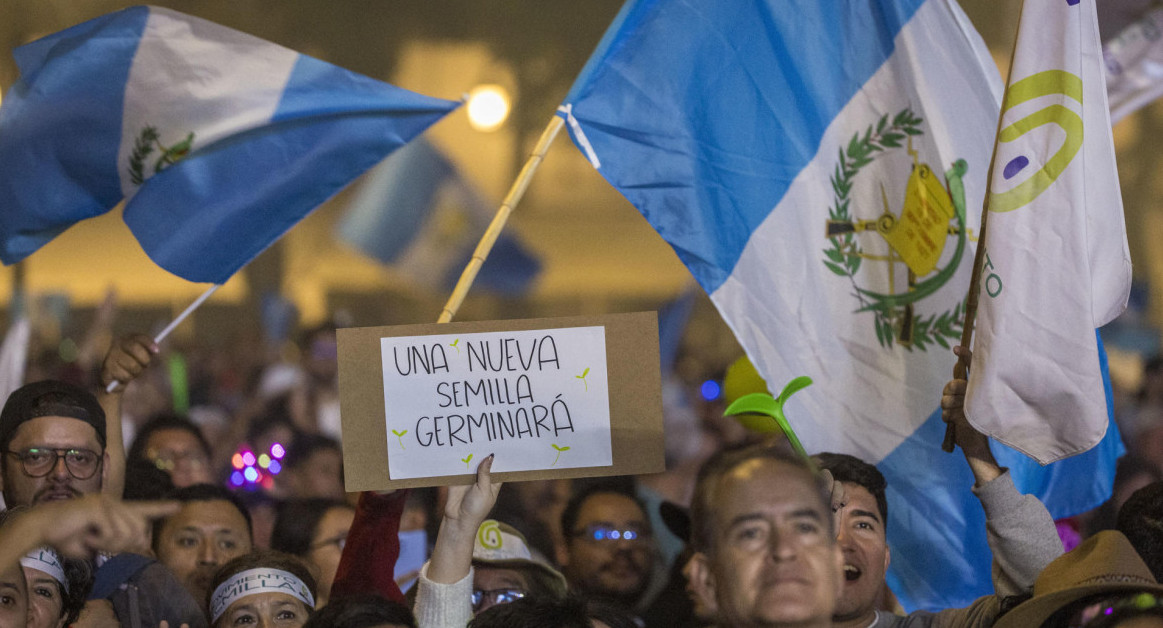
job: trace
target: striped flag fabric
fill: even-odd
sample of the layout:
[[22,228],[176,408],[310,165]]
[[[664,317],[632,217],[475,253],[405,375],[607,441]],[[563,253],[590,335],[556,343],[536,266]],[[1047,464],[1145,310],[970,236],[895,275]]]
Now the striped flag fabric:
[[0,106],[0,260],[9,265],[23,259],[76,222],[105,213],[125,199],[124,219],[148,255],[161,267],[190,281],[221,283],[343,186],[456,107],[458,103],[424,96],[362,76],[220,25],[162,8],[140,6],[101,16],[13,50],[21,75]]
[[[974,479],[963,459],[941,452],[940,394],[956,360],[949,348],[958,342],[1003,86],[989,52],[955,0],[719,0],[710,4],[678,0],[630,0],[612,24],[559,109],[576,145],[604,178],[634,204],[679,256],[718,308],[764,379],[775,387],[805,374],[816,382],[789,401],[786,414],[809,452],[830,451],[852,454],[877,465],[889,480],[888,540],[894,551],[887,581],[907,610],[955,608],[993,591],[983,511],[971,492]],[[995,453],[1023,491],[1036,493],[1058,518],[1096,506],[1108,497],[1120,441],[1112,428],[1102,448],[1044,469],[1000,445]]]
[[[471,258],[478,242],[487,229],[495,210],[440,149],[422,136],[394,153],[370,171],[336,227],[336,235],[342,240],[385,265],[389,265],[416,284],[434,290],[451,291]],[[492,293],[513,296],[525,294],[530,290],[541,270],[541,262],[514,233],[502,232],[482,265],[473,287]]]

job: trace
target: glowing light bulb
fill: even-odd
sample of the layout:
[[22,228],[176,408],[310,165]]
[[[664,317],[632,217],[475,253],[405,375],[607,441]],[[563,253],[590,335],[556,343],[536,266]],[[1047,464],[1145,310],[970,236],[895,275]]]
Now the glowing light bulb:
[[234,471],[231,475],[231,483],[235,486],[241,486],[244,481],[244,477],[241,471]]
[[258,478],[258,471],[253,467],[248,466],[244,472],[245,479],[249,482],[255,482]]
[[256,459],[253,453],[248,451],[241,456],[245,466],[250,467],[254,465],[256,461]]
[[280,473],[282,468],[280,463],[276,460],[272,460],[269,465],[268,470],[272,475],[276,475]]
[[278,443],[274,443],[271,448],[271,453],[275,459],[279,459],[283,458],[285,454],[285,449],[282,445]]
[[272,462],[270,457],[265,453],[258,456],[258,464],[260,467],[265,469],[269,467],[270,463]]
[[233,455],[231,460],[233,468],[240,470],[246,466],[244,462],[242,454],[237,453]]
[[510,99],[506,90],[498,85],[480,85],[469,92],[467,111],[470,124],[475,130],[487,132],[496,130],[505,122],[510,112]]

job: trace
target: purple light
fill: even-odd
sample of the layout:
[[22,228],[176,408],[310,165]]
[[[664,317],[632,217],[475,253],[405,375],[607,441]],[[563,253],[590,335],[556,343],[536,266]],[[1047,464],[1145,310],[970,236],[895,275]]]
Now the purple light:
[[243,454],[242,458],[245,466],[249,467],[254,465],[256,461],[254,454],[248,451]]
[[278,475],[281,471],[281,464],[276,460],[272,460],[269,465],[268,470],[271,475]]
[[284,447],[279,443],[274,443],[271,447],[270,451],[273,457],[277,459],[280,459],[284,457],[286,452]]
[[231,475],[231,481],[232,485],[236,486],[240,486],[244,483],[244,478],[242,472],[238,471],[234,471]]
[[245,479],[249,482],[255,482],[258,478],[258,471],[253,467],[247,467],[244,473]]

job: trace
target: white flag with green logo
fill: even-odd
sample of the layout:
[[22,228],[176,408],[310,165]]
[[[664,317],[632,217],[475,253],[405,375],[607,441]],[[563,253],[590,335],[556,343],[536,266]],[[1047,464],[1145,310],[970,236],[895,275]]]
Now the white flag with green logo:
[[1095,0],[1036,0],[1023,6],[1011,70],[1002,110],[988,202],[989,215],[973,361],[966,406],[969,421],[982,432],[1033,457],[1043,464],[1085,451],[1099,442],[1109,422],[1095,331],[1124,310],[1132,276],[1111,134]]

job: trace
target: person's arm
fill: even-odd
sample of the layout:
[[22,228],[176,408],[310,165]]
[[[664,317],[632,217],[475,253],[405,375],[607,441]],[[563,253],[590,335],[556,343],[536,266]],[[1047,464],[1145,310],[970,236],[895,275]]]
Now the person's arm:
[[153,519],[174,514],[181,508],[178,502],[149,502],[127,503],[97,494],[66,501],[42,504],[11,514],[0,529],[0,566],[13,564],[28,552],[38,547],[49,546],[66,556],[80,558],[91,558],[96,552],[117,553],[136,546],[147,533]]
[[369,593],[375,593],[402,604],[406,604],[403,594],[394,578],[395,565],[399,557],[399,525],[409,490],[379,493],[370,491],[361,492],[357,506],[355,517],[350,528],[330,594],[330,601],[341,597]]
[[[956,441],[961,448],[976,480],[973,490],[981,502],[986,516],[987,539],[993,555],[993,581],[996,595],[1001,597],[1029,592],[1038,574],[1064,551],[1053,520],[1047,509],[1036,497],[1019,493],[1007,469],[999,467],[990,450],[988,439],[967,422],[964,411],[964,398],[967,387],[967,379],[954,379],[947,383],[942,398],[943,419],[955,425]],[[964,350],[956,346],[955,351],[960,356]],[[972,354],[964,352],[968,361]]]
[[[101,390],[98,394],[98,400],[106,416],[106,454],[107,475],[102,487],[104,494],[120,499],[123,493],[125,481],[126,453],[124,445],[121,410],[122,395],[128,384],[144,371],[158,352],[158,345],[145,334],[131,334],[121,338],[111,346],[103,361],[100,376]],[[119,383],[112,391],[107,390],[114,381]]]
[[450,487],[444,514],[430,561],[421,571],[417,584],[417,594],[414,612],[419,628],[445,628],[449,626],[464,626],[472,617],[471,595],[472,591],[472,555],[477,532],[495,504],[501,485],[490,480],[490,472],[495,456],[489,455],[478,466],[475,484]]

